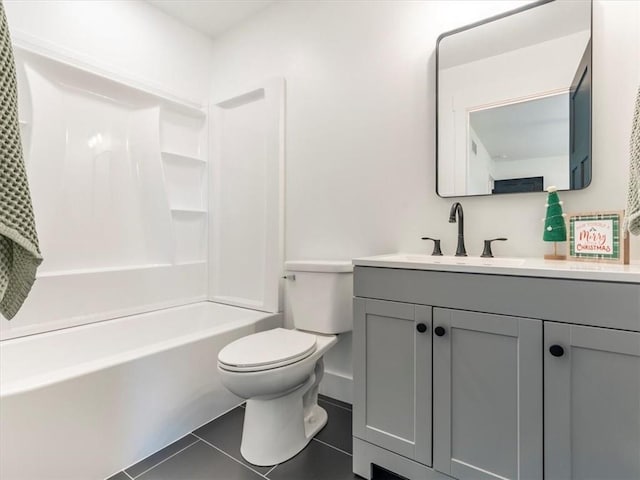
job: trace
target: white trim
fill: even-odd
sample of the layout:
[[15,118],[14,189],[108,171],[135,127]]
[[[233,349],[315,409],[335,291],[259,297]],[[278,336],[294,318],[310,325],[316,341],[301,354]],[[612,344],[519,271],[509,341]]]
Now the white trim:
[[470,113],[478,111],[521,103],[569,93],[571,88],[560,88],[558,89],[551,90],[544,92],[531,94],[519,97],[516,97],[504,100],[500,100],[475,106],[467,107],[467,124],[469,123],[468,119]]
[[[207,300],[204,282],[207,268],[203,261],[198,263],[167,265],[157,265],[127,269],[98,270],[81,274],[62,272],[58,275],[38,278],[28,300],[16,318],[17,322],[3,322],[0,331],[0,341],[107,320],[171,307],[180,306]],[[89,305],[85,300],[100,291],[106,292]],[[107,287],[111,285],[121,285],[125,283],[129,286],[125,295],[121,289]],[[67,297],[66,301],[59,300]]]
[[196,303],[208,301],[204,295],[200,295],[194,297],[167,301],[123,309],[119,309],[87,315],[83,315],[41,324],[30,325],[6,332],[0,330],[0,341],[2,341],[61,330],[69,328],[102,322],[133,315],[147,313],[168,308],[184,306]]
[[200,165],[204,165],[206,162],[206,160],[201,158],[192,156],[170,151],[165,150],[161,150],[161,157],[165,160],[173,160],[190,163],[188,162],[194,163]]
[[60,63],[73,67],[88,73],[100,76],[139,91],[152,95],[177,108],[199,117],[206,118],[206,107],[200,102],[190,99],[181,98],[161,88],[146,81],[121,72],[114,65],[102,66],[96,65],[94,59],[88,56],[34,36],[18,29],[12,29],[11,36],[14,47],[42,57],[49,58]]
[[[147,264],[107,267],[80,269],[61,270],[51,271],[43,271],[37,273],[36,278],[59,277],[64,277],[74,275],[84,275],[97,273],[118,272],[126,272],[134,270],[141,270],[163,268],[172,266],[172,263],[162,263],[160,264]],[[193,262],[196,263],[206,263],[204,262]]]
[[334,372],[325,370],[324,375],[319,387],[319,393],[331,398],[351,404],[353,404],[353,378]]
[[[209,298],[211,302],[224,304],[232,306],[242,306],[240,307],[261,311],[263,303],[246,299],[239,297],[222,296],[218,295],[213,295]],[[213,269],[214,265],[210,263],[209,268]]]
[[[169,210],[173,213],[171,214],[176,214],[199,215],[209,213],[204,209],[182,208],[177,207],[175,208],[173,207]],[[188,262],[191,263],[207,263],[203,261],[195,261],[193,262]]]

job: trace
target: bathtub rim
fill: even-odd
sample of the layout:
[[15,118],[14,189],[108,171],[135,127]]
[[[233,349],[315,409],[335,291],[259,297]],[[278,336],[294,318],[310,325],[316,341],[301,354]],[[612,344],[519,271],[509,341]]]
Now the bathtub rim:
[[[11,396],[26,393],[91,374],[97,371],[113,367],[117,365],[179,347],[187,344],[205,340],[217,334],[223,334],[227,332],[255,324],[272,317],[282,316],[282,313],[270,313],[253,310],[242,307],[230,307],[236,309],[248,311],[261,316],[227,322],[165,340],[156,342],[115,354],[57,369],[51,372],[46,372],[32,375],[27,378],[6,382],[0,377],[0,401]],[[90,324],[81,325],[8,340],[0,341],[0,346],[11,345],[27,342],[35,337],[64,335],[71,331],[83,330],[96,327],[110,322],[121,321],[134,317],[165,311],[192,308],[197,305],[211,303],[215,302],[198,302],[190,304],[121,317]]]

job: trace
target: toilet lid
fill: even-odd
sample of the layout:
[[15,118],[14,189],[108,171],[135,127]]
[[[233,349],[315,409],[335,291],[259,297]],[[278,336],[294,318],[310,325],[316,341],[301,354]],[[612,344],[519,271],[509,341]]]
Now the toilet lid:
[[221,350],[217,358],[223,368],[237,371],[262,370],[287,365],[307,357],[316,350],[316,335],[280,328],[249,335],[232,342]]

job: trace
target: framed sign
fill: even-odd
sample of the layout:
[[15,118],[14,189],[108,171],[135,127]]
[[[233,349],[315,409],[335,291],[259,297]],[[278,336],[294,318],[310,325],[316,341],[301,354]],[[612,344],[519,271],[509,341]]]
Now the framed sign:
[[629,238],[622,229],[624,211],[614,211],[612,212],[594,212],[569,215],[569,258],[576,260],[584,260],[600,262],[620,263],[629,264]]

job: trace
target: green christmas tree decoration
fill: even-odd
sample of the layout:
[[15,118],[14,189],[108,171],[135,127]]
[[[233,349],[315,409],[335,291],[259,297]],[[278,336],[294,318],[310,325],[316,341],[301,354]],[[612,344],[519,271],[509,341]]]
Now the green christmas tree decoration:
[[544,228],[543,240],[556,242],[561,241],[566,241],[567,235],[565,220],[565,214],[563,213],[562,206],[563,202],[559,198],[556,187],[551,186],[546,189],[549,192],[546,206],[547,207]]
[[[563,242],[567,240],[567,235],[565,219],[566,215],[563,213],[562,204],[557,193],[557,189],[554,185],[547,188],[548,195],[546,207],[546,216],[544,220],[544,227],[543,240],[548,242]],[[554,243],[554,255],[544,255],[548,259],[565,259],[566,256],[557,254],[557,245]]]

